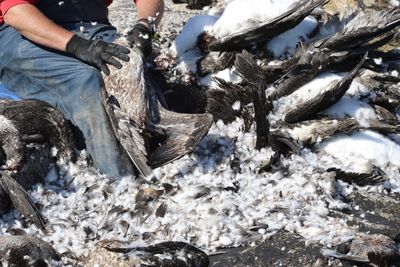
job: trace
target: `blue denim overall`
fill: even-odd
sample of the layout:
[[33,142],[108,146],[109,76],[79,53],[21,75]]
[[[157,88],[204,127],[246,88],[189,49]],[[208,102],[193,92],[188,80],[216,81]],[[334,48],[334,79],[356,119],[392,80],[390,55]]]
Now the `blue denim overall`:
[[[133,173],[133,168],[126,154],[118,144],[100,99],[99,93],[104,84],[100,72],[95,68],[84,63],[61,52],[46,48],[29,41],[13,28],[4,24],[0,28],[0,82],[20,97],[40,99],[46,101],[54,106],[64,114],[72,123],[78,127],[84,136],[87,150],[91,156],[95,165],[102,173],[114,176],[119,176]],[[87,39],[99,38],[109,42],[114,41],[117,33],[115,28],[108,23],[107,15],[108,11],[104,0],[41,0],[37,6],[43,13],[59,25]]]

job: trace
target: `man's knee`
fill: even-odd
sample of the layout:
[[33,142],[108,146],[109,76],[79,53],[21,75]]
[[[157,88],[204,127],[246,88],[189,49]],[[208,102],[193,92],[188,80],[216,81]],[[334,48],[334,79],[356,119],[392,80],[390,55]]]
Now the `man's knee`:
[[65,96],[60,99],[67,114],[69,119],[80,128],[87,127],[84,125],[92,124],[96,121],[100,121],[105,119],[104,107],[103,106],[100,97],[100,92],[104,87],[104,83],[100,72],[95,68],[89,66],[78,69],[68,84],[68,88],[63,88],[68,91],[61,94]]
[[104,82],[101,74],[100,71],[93,67],[88,66],[78,73],[77,77],[76,78],[81,97],[99,98],[100,91],[104,86]]

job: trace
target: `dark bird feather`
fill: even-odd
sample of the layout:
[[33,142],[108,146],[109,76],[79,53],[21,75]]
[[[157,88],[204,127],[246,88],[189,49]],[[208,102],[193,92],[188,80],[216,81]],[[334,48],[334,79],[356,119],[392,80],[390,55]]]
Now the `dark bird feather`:
[[377,167],[372,167],[374,168],[370,171],[372,172],[364,173],[358,173],[345,171],[337,168],[331,168],[327,169],[327,172],[333,172],[336,174],[336,178],[348,183],[354,183],[361,186],[372,185],[374,185],[379,183],[383,183],[387,178],[385,174],[381,169]]
[[221,71],[232,66],[234,62],[235,57],[235,53],[231,52],[210,52],[205,56],[197,61],[197,74],[202,77],[215,72]]
[[0,124],[0,146],[3,153],[0,157],[0,163],[3,164],[2,168],[5,169],[14,170],[18,168],[22,163],[25,157],[25,151],[23,142],[22,137],[20,133],[12,121],[3,116],[0,116],[1,123]]
[[238,73],[247,83],[252,84],[256,84],[261,81],[262,81],[268,84],[276,82],[279,78],[285,74],[292,65],[297,63],[298,58],[295,58],[284,61],[280,64],[269,66],[270,65],[259,66],[254,55],[245,50],[240,53],[236,54],[234,65]]
[[[339,120],[327,118],[319,118],[321,119],[304,121],[297,123],[287,124],[281,121],[276,129],[271,134],[285,137],[296,140],[303,146],[307,147],[311,147],[318,143],[319,143],[334,137],[339,134],[349,134],[355,131],[364,130],[372,130],[383,134],[396,133],[400,131],[400,126],[398,120],[369,120],[366,125],[361,125],[357,120],[350,118]],[[300,134],[295,129],[301,129]]]
[[396,28],[396,27],[400,25],[400,13],[397,7],[386,10],[366,10],[355,15],[348,23],[344,25],[342,30],[332,36],[327,37],[324,39],[318,41],[313,45],[316,47],[337,51],[342,50],[347,50],[357,48],[364,45],[369,41]]
[[[238,117],[245,115],[246,109],[245,111],[244,106],[252,102],[252,95],[248,91],[248,89],[239,84],[233,84],[225,81],[216,77],[213,78],[217,85],[215,89],[210,89],[206,91],[207,100],[206,111],[213,115],[214,121],[217,121],[221,119],[225,123],[229,123],[233,121]],[[235,110],[232,106],[236,101],[240,101],[240,110]]]
[[131,254],[138,254],[142,262],[146,262],[149,266],[172,267],[189,267],[187,266],[196,267],[205,267],[209,265],[209,260],[207,254],[191,245],[183,242],[174,242],[170,241],[168,242],[164,242],[146,247],[121,247],[117,248],[113,247],[106,247],[107,250],[118,253]]
[[40,228],[44,229],[46,223],[46,219],[42,215],[38,209],[30,198],[28,194],[22,186],[16,181],[3,172],[0,178],[0,185],[9,196],[14,207],[22,214]]

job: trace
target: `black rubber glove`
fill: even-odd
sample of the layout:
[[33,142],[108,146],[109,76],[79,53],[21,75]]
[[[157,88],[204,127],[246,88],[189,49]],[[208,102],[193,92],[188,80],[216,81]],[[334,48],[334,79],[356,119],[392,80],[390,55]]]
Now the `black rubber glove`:
[[151,41],[152,33],[150,29],[150,28],[143,23],[139,22],[134,25],[134,26],[132,30],[128,33],[127,37],[130,47],[136,47],[142,52],[145,57],[148,57],[152,52],[152,39]]
[[122,64],[115,58],[125,61],[129,61],[129,56],[130,50],[126,47],[112,43],[108,43],[104,41],[100,40],[88,40],[78,36],[79,35],[74,35],[68,42],[66,46],[66,50],[69,54],[82,61],[88,64],[98,68],[102,71],[107,75],[109,75],[110,71],[107,65],[108,63],[121,70]]

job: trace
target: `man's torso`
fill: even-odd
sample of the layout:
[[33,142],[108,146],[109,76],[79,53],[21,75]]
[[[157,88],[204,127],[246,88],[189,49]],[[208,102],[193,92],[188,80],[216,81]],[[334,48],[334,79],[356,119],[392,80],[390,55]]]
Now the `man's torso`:
[[0,26],[3,22],[3,12],[5,12],[14,5],[26,3],[36,5],[45,15],[56,23],[76,22],[85,21],[83,22],[98,21],[102,21],[107,20],[108,11],[107,6],[111,4],[113,0],[0,0]]

